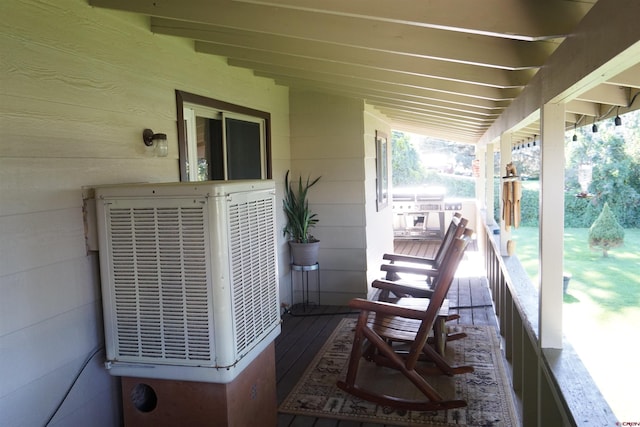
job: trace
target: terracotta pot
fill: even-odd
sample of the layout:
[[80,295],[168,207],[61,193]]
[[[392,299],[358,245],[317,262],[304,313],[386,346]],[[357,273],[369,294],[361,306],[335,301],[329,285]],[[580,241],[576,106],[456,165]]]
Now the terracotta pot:
[[300,243],[289,241],[290,248],[292,259],[292,263],[298,265],[314,265],[318,262],[319,242],[320,241],[308,243]]

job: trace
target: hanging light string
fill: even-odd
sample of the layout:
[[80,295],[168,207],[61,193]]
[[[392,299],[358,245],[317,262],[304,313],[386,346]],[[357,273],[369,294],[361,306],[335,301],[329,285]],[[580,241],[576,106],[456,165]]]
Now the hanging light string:
[[514,152],[518,151],[522,149],[531,148],[538,146],[539,142],[537,140],[538,135],[536,133],[532,138],[528,137],[512,144],[512,152]]
[[[621,106],[612,105],[606,113],[600,116],[594,116],[594,122],[592,128],[592,132],[596,133],[598,130],[596,123],[600,117],[605,118],[609,116],[615,107],[616,109],[616,115],[614,121],[615,126],[619,126],[623,123],[619,115],[619,111]],[[640,93],[640,91],[635,93],[633,97],[630,100],[626,107],[626,110],[630,108]]]
[[[605,118],[610,115],[614,108],[616,109],[616,115],[614,121],[615,126],[622,126],[622,120],[619,115],[619,111],[622,106],[628,110],[633,104],[640,93],[638,90],[631,98],[626,106],[612,105],[606,113],[602,115],[598,116],[594,116],[592,127],[592,133],[598,133],[598,127],[596,123],[600,118]],[[574,133],[572,139],[574,142],[578,140],[577,132],[577,128],[584,119],[587,116],[583,114],[574,124]]]
[[635,94],[631,99],[629,103],[626,108],[630,108],[634,102],[636,98],[640,95],[640,91],[639,91],[635,93]]
[[[619,111],[620,107],[619,105],[617,108],[616,116],[614,120],[614,122],[616,126],[620,126],[622,125],[622,121],[619,115]],[[636,92],[634,96],[632,97],[630,101],[626,107],[628,109],[631,107],[637,97],[640,93],[640,91]]]
[[577,131],[577,126],[585,119],[586,115],[584,114],[580,116],[580,117],[574,124],[574,134],[572,138],[572,139],[574,142],[578,140]]

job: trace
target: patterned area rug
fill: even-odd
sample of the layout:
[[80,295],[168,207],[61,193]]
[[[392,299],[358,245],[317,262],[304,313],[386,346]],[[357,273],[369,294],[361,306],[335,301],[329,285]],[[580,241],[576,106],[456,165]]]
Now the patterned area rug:
[[[280,412],[312,416],[392,425],[413,426],[498,426],[511,427],[519,424],[495,329],[487,326],[459,326],[455,328],[466,332],[468,337],[461,340],[450,342],[447,347],[447,359],[453,365],[470,365],[476,368],[474,372],[451,377],[443,376],[429,377],[429,382],[447,399],[465,399],[468,407],[435,412],[400,411],[380,406],[353,396],[336,387],[336,380],[345,378],[352,342],[355,319],[343,319],[306,371],[301,379],[279,408]],[[419,399],[424,398],[403,375],[394,370],[378,366],[361,359],[357,383],[386,394]]]

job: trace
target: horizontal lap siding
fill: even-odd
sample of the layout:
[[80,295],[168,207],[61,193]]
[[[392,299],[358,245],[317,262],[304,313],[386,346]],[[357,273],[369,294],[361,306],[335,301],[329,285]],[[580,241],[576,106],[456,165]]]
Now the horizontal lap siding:
[[[291,145],[292,175],[293,179],[322,176],[320,180],[308,193],[310,208],[317,215],[319,222],[311,232],[320,242],[319,262],[320,266],[321,298],[323,303],[334,304],[344,303],[354,296],[366,296],[365,212],[364,169],[362,140],[363,102],[358,100],[308,91],[291,91]],[[295,282],[294,286],[299,287],[301,283]]]
[[[383,254],[393,252],[393,214],[389,196],[387,207],[378,207],[377,187],[378,181],[377,170],[379,166],[377,156],[377,145],[376,136],[386,135],[388,153],[391,157],[392,135],[390,125],[376,110],[369,106],[365,106],[364,121],[364,139],[363,143],[365,158],[365,203],[364,210],[366,217],[366,247],[367,268],[366,272],[367,296],[372,296],[375,291],[370,285],[372,281],[380,277],[379,264]],[[392,180],[391,158],[387,159],[389,184]]]
[[[197,54],[187,40],[151,34],[145,17],[93,8],[83,0],[5,1],[0,8],[0,158],[0,377],[0,426],[41,426],[52,412],[87,359],[103,343],[99,278],[96,253],[87,253],[83,217],[83,187],[115,183],[177,181],[179,177],[177,143],[175,92],[176,88],[272,113],[274,178],[289,168],[288,91],[269,80],[255,77],[249,71],[227,66],[223,58]],[[52,425],[114,426],[120,424],[118,382],[103,369],[104,354],[99,352],[91,359]],[[141,131],[146,127],[169,134],[169,157],[157,159],[141,142]]]
[[377,212],[375,202],[375,130],[383,130],[390,136],[389,124],[383,121],[380,114],[364,104],[362,100],[295,89],[291,94],[291,156],[293,177],[322,176],[321,180],[309,192],[310,209],[317,214],[319,221],[311,233],[320,240],[319,262],[320,266],[322,303],[344,304],[354,297],[367,297],[368,285],[372,260],[380,258],[383,252],[392,250],[391,209]]

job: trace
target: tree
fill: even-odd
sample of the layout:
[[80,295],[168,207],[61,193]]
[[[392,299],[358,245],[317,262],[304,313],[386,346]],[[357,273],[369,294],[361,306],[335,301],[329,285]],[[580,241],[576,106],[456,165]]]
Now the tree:
[[531,179],[538,180],[540,172],[541,164],[540,146],[537,144],[534,146],[527,146],[517,150],[512,153],[512,161],[517,167],[518,174],[524,179]]
[[406,185],[415,185],[420,184],[424,181],[425,171],[420,160],[418,153],[411,144],[408,136],[400,132],[392,131],[392,183],[394,187]]
[[640,126],[640,111],[623,115],[623,126],[614,126],[612,119],[601,122],[597,133],[592,132],[590,126],[584,126],[576,130],[576,141],[572,140],[573,130],[567,133],[567,159],[566,188],[569,193],[578,194],[581,190],[578,180],[578,170],[582,164],[592,165],[592,181],[587,191],[594,196],[589,199],[581,199],[566,208],[565,214],[579,216],[574,223],[591,224],[601,212],[606,201],[616,218],[625,228],[640,228]]
[[624,230],[620,224],[617,221],[606,202],[605,203],[602,211],[590,228],[588,236],[590,246],[601,248],[603,252],[603,257],[608,257],[608,250],[622,245],[624,241]]

